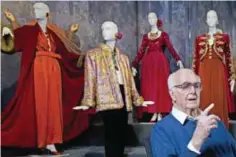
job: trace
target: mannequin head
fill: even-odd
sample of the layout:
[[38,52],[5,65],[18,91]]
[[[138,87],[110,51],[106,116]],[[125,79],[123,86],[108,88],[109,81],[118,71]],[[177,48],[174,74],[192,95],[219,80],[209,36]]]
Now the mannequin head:
[[209,27],[215,27],[218,23],[219,25],[218,18],[216,11],[212,10],[211,10],[207,12],[207,17],[206,22]]
[[157,23],[158,19],[156,13],[152,12],[151,11],[148,15],[148,20],[150,25],[153,26],[157,26]]
[[44,3],[36,3],[33,5],[35,16],[35,18],[38,20],[43,20],[48,18],[50,10],[49,9],[48,5],[47,5]]
[[114,22],[110,21],[105,21],[102,25],[102,35],[104,40],[107,41],[115,40],[116,39],[116,35],[118,32],[118,28],[116,24]]

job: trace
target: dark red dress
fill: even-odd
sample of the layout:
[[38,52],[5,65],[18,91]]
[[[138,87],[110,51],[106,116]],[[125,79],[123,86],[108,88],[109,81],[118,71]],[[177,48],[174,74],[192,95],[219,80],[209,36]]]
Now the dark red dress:
[[170,112],[172,105],[171,99],[168,91],[167,80],[170,73],[169,63],[164,53],[164,48],[168,48],[168,49],[177,62],[180,58],[174,49],[172,45],[166,32],[162,32],[158,38],[152,40],[148,38],[148,34],[144,34],[142,42],[141,47],[138,52],[135,59],[132,64],[133,67],[136,67],[141,60],[141,94],[144,98],[145,101],[154,101],[155,103],[154,105],[150,105],[147,107],[138,107],[138,116],[141,117],[143,112],[154,113],[165,113]]

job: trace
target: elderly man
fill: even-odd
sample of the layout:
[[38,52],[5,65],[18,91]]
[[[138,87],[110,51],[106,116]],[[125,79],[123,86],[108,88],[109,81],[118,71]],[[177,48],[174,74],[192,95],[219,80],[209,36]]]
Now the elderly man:
[[151,142],[152,152],[154,157],[236,157],[236,142],[233,138],[228,132],[224,125],[219,119],[216,115],[209,115],[210,110],[215,106],[212,104],[203,111],[200,111],[199,107],[201,86],[201,81],[199,77],[194,72],[189,69],[181,69],[174,73],[169,76],[168,81],[169,92],[173,102],[173,108],[171,113],[162,120],[155,125],[152,131],[151,136]]

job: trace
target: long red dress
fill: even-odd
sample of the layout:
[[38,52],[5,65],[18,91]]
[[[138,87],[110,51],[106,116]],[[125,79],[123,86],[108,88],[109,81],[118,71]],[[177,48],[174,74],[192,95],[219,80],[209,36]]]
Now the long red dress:
[[201,93],[201,97],[200,106],[203,110],[210,104],[214,102],[215,106],[212,110],[212,113],[217,114],[228,128],[228,113],[231,112],[231,113],[235,112],[235,106],[233,100],[232,94],[230,90],[230,86],[229,85],[232,78],[233,80],[233,75],[235,75],[233,69],[232,60],[229,43],[230,43],[228,34],[221,33],[217,33],[213,35],[214,41],[212,45],[207,44],[210,37],[208,34],[203,34],[197,37],[195,43],[195,47],[193,65],[193,69],[195,73],[199,75],[202,81],[203,87]]
[[[37,121],[37,108],[41,106],[36,105],[36,101],[35,94],[37,94],[35,86],[35,77],[44,77],[41,75],[35,75],[34,66],[36,60],[40,54],[37,54],[37,49],[39,45],[38,36],[41,30],[38,24],[30,26],[26,25],[15,30],[14,33],[15,38],[14,40],[16,52],[22,52],[20,75],[18,81],[16,91],[14,96],[2,113],[1,120],[1,145],[4,146],[27,147],[38,147],[38,132],[43,128],[38,128]],[[57,108],[62,111],[62,118],[59,123],[63,121],[63,141],[76,137],[88,128],[88,113],[81,111],[74,111],[72,108],[80,102],[84,86],[84,71],[76,66],[79,55],[68,51],[63,43],[59,38],[56,33],[49,29],[48,32],[51,36],[54,42],[55,48],[55,53],[51,56],[60,56],[56,64],[55,59],[52,68],[52,70],[58,71],[60,69],[61,76],[57,78],[62,80],[58,80],[57,82],[61,82],[62,92],[61,99],[62,97],[62,109]],[[49,113],[52,112],[58,112],[50,108],[47,113],[45,111],[45,117],[49,114],[55,115],[50,117],[56,117],[55,113]],[[53,92],[61,92],[56,90]]]
[[38,35],[36,50],[36,56],[34,62],[34,79],[35,99],[36,111],[37,131],[38,131],[37,135],[38,147],[43,148],[50,144],[61,143],[63,142],[62,137],[63,131],[62,108],[62,90],[61,73],[61,69],[59,63],[60,58],[61,60],[61,55],[56,52],[56,46],[53,38],[51,33],[45,33],[44,34],[42,30]]
[[169,93],[167,84],[167,80],[170,73],[169,63],[164,53],[164,48],[168,48],[171,53],[177,62],[180,58],[174,49],[169,39],[169,35],[165,32],[162,32],[158,38],[154,39],[149,39],[148,34],[145,34],[143,37],[141,46],[132,64],[133,67],[137,67],[137,65],[141,60],[141,94],[144,98],[144,100],[149,101],[153,101],[156,103],[147,107],[138,107],[138,117],[140,118],[143,112],[154,113],[166,113],[170,112],[172,105],[171,99]]

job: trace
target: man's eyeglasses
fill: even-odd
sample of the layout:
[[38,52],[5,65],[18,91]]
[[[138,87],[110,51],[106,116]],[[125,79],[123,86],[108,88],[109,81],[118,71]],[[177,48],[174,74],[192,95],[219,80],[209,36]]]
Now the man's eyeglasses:
[[183,90],[190,90],[192,86],[196,89],[200,89],[199,90],[202,88],[202,84],[199,82],[194,83],[186,82],[182,83],[184,84],[174,86],[174,87],[179,88]]

